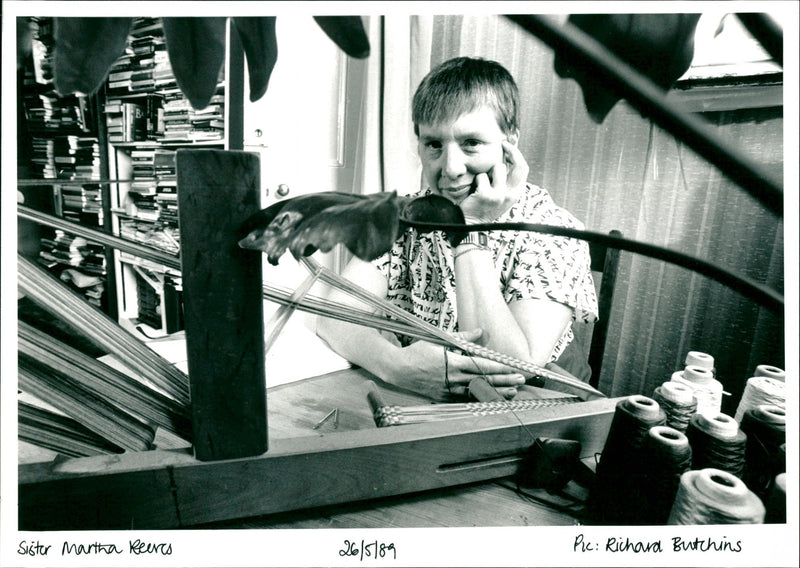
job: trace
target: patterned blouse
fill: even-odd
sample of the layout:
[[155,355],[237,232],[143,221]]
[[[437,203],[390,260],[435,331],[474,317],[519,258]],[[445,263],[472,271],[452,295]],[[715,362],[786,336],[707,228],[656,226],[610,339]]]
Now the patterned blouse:
[[[572,307],[573,320],[588,322],[597,320],[597,301],[591,272],[588,244],[580,240],[525,231],[491,231],[488,236],[493,253],[498,284],[507,303],[523,299],[548,299]],[[373,262],[387,279],[389,301],[441,329],[453,332],[458,331],[453,250],[441,230],[422,234],[410,227],[394,244],[391,250]],[[555,204],[547,191],[529,183],[524,196],[497,221],[537,223],[583,229],[583,224],[565,210]],[[574,336],[570,325],[556,344],[550,360],[555,361]],[[408,345],[414,340],[408,337],[397,337],[402,346]],[[423,190],[415,196],[429,194],[431,190]]]

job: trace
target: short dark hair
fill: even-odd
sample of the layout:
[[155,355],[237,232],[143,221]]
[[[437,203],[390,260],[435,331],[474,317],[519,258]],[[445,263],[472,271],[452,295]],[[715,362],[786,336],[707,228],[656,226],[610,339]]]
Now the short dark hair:
[[493,108],[500,128],[506,134],[515,133],[518,129],[518,87],[507,69],[497,62],[481,58],[459,57],[444,62],[428,73],[416,90],[412,103],[412,116],[415,134],[419,135],[419,124],[431,124],[455,118],[486,104]]

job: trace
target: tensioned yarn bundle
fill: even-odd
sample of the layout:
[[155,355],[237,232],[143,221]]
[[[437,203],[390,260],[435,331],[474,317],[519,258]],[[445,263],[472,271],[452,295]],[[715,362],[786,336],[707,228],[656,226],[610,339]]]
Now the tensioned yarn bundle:
[[708,468],[714,468],[726,471],[740,478],[742,477],[745,462],[746,434],[740,430],[738,423],[730,416],[720,413],[709,415],[699,413],[692,416],[686,433],[693,450],[692,469],[698,470]]
[[689,470],[681,476],[679,487],[667,521],[669,525],[749,524],[759,524],[764,522],[765,514],[764,504],[753,492],[749,490],[743,481],[728,472],[712,468],[699,470]]
[[681,475],[691,467],[692,449],[685,434],[668,426],[653,426],[649,431],[642,450],[641,479],[637,484],[640,488],[640,501],[636,506],[639,512],[636,524],[647,525],[664,525],[667,520],[678,489]]
[[636,509],[641,501],[634,493],[641,484],[642,449],[651,427],[664,425],[666,421],[666,414],[653,399],[640,395],[634,395],[622,400],[617,404],[604,448],[596,470],[595,482],[587,503],[587,517],[590,523],[607,525],[614,524],[635,524],[640,514]]
[[784,409],[776,406],[762,405],[745,412],[740,427],[747,437],[743,482],[762,499],[766,498],[777,475],[786,471],[785,451],[781,450],[786,440],[786,415]]
[[666,424],[670,427],[681,432],[685,432],[688,427],[689,421],[691,417],[697,410],[697,401],[694,395],[694,390],[686,384],[680,382],[668,381],[657,387],[654,390],[653,398],[665,412],[666,416]]

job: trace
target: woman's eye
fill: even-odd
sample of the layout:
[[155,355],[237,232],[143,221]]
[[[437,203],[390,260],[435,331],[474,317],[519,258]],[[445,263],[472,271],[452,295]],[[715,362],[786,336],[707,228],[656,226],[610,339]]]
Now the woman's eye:
[[476,139],[468,139],[463,142],[463,146],[468,149],[474,149],[481,145],[481,141],[480,141]]
[[435,155],[441,152],[442,146],[440,142],[433,141],[425,143],[425,148],[427,153],[431,155]]

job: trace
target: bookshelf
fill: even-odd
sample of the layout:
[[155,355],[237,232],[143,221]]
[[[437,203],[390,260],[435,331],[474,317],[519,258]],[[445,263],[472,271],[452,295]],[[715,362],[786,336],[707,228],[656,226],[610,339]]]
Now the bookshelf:
[[[111,68],[105,87],[105,100],[101,120],[107,134],[110,178],[122,181],[112,185],[109,212],[113,231],[123,237],[176,254],[180,252],[175,161],[176,150],[186,147],[205,147],[223,149],[241,148],[241,112],[231,108],[231,85],[243,81],[242,64],[230,53],[241,49],[232,44],[229,28],[226,62],[221,71],[215,95],[205,109],[193,109],[178,87],[170,65],[162,26],[157,18],[137,18],[132,27],[126,51]],[[147,336],[156,337],[183,329],[181,273],[117,250],[114,254],[119,321],[124,325],[138,329]]]
[[[32,54],[18,74],[19,125],[18,144],[19,151],[18,178],[29,181],[18,188],[25,204],[41,211],[92,227],[110,228],[110,220],[106,213],[109,194],[108,186],[98,182],[106,177],[107,161],[104,152],[104,133],[98,127],[97,118],[101,102],[98,96],[58,96],[52,84],[53,40],[53,18],[27,18],[32,38]],[[65,232],[29,223],[20,225],[19,251],[44,266],[53,274],[81,293],[87,301],[116,318],[115,290],[108,284],[114,280],[110,249]],[[29,182],[42,179],[41,185]]]

